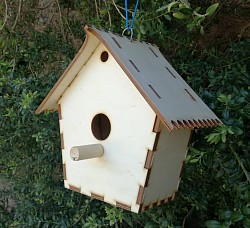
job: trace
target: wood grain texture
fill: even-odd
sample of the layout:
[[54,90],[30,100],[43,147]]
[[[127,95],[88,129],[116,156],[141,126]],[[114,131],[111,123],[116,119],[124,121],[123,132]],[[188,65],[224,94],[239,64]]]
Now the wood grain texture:
[[131,206],[118,202],[116,202],[116,206],[126,210],[131,211]]
[[63,164],[63,179],[66,180],[67,180],[67,175],[66,168],[66,164]]
[[76,192],[80,193],[81,191],[81,189],[72,185],[69,185],[69,189]]
[[104,196],[99,195],[97,194],[91,193],[91,197],[98,200],[103,201],[104,201]]
[[[63,108],[63,118],[60,122],[60,128],[63,133],[64,141],[63,160],[67,167],[67,183],[76,186],[81,186],[81,193],[88,195],[92,193],[105,196],[104,201],[113,204],[117,201],[131,206],[131,211],[138,212],[140,206],[136,203],[138,195],[138,185],[144,186],[147,171],[144,167],[148,149],[152,151],[157,134],[152,131],[156,116],[154,112],[116,62],[110,53],[107,62],[101,62],[100,56],[106,49],[101,43],[91,57],[88,62],[81,70],[78,75],[61,97],[60,102]],[[86,147],[93,144],[102,144],[104,151],[103,156],[79,161],[73,161],[70,157],[70,151],[72,147]],[[93,120],[100,112],[109,118],[111,128],[110,133],[106,139],[102,140],[96,138],[91,127]],[[105,124],[100,130],[105,130]],[[96,64],[97,58],[100,64]]]
[[65,148],[64,143],[64,134],[62,132],[60,135],[61,149],[64,149]]
[[148,150],[146,159],[145,163],[144,168],[149,169],[150,169],[152,165],[153,155],[153,151],[149,150]]
[[58,117],[60,121],[62,119],[62,115],[61,104],[58,104]]
[[137,198],[136,203],[139,205],[141,205],[143,202],[144,191],[144,187],[142,186],[140,186],[139,189]]

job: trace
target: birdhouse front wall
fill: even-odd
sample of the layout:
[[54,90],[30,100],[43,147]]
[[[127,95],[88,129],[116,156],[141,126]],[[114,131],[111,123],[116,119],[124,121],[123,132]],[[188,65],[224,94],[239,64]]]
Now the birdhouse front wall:
[[[138,213],[140,205],[137,204],[138,193],[140,186],[144,186],[148,170],[144,167],[148,150],[153,150],[156,134],[152,129],[157,116],[102,43],[101,42],[88,61],[82,68],[74,80],[61,97],[59,101],[59,107],[60,131],[62,143],[62,153],[65,181],[65,187],[77,191],[81,193],[130,210]],[[90,145],[93,144],[101,144],[104,149],[104,156],[87,160],[77,161],[73,161],[70,157],[70,149],[75,146]],[[107,117],[110,123],[110,130],[106,139],[100,139],[93,130],[92,126],[94,117],[98,115],[102,115]]]

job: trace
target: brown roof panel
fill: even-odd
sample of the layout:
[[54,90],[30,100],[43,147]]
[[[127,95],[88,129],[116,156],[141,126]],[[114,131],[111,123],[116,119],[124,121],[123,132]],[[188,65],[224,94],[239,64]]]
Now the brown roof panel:
[[127,37],[123,37],[112,33],[91,27],[85,26],[87,37],[83,46],[69,66],[39,107],[36,112],[39,113],[44,110],[56,110],[57,104],[60,97],[77,74],[90,57],[101,41],[113,56],[124,71],[151,107],[156,113],[164,124],[170,131],[174,129],[215,126],[222,124],[218,118],[197,95],[175,70],[164,57],[156,46],[148,43],[137,41],[130,41]]
[[153,109],[161,119],[164,124],[171,130],[175,128],[190,128],[193,126],[187,121],[197,122],[196,127],[202,127],[215,126],[221,124],[221,122],[218,118],[207,106],[175,70],[164,57],[157,46],[148,43],[136,41],[131,41],[126,37],[119,36],[112,33],[88,27],[87,30],[96,35],[112,54],[118,63]]

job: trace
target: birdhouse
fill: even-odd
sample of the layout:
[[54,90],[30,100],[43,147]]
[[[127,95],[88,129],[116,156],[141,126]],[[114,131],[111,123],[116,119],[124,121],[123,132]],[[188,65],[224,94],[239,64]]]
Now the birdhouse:
[[125,37],[91,27],[85,26],[86,38],[83,46],[36,111],[37,115],[43,111],[58,111],[60,130],[64,181],[65,187],[74,191],[137,213],[161,204],[173,199],[178,188],[182,167],[186,156],[188,143],[192,129],[220,125],[221,121],[216,116],[181,77],[163,56],[156,46],[146,42],[132,41]]

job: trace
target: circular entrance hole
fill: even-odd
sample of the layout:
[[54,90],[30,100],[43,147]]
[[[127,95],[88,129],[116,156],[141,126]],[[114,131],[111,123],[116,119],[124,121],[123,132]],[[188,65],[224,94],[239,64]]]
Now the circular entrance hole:
[[100,57],[102,62],[106,62],[108,59],[109,55],[107,51],[104,51],[102,52]]
[[97,114],[93,119],[91,125],[91,129],[93,134],[96,139],[100,140],[104,140],[109,136],[111,129],[111,125],[109,120],[107,116],[103,114]]

